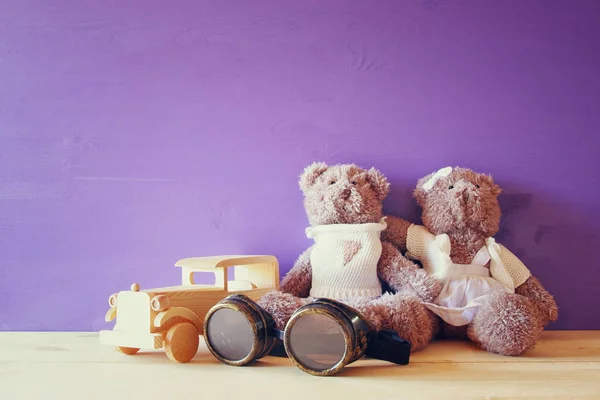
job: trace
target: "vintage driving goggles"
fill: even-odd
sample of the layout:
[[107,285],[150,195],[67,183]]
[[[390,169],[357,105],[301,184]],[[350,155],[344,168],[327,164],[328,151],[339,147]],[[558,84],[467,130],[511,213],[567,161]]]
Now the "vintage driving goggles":
[[375,331],[356,310],[335,300],[325,299],[318,299],[297,309],[290,319],[283,331],[276,329],[274,321],[270,314],[247,296],[237,294],[226,297],[209,310],[204,320],[204,337],[208,348],[215,357],[226,364],[238,366],[249,364],[267,355],[287,355],[296,366],[309,374],[323,376],[334,375],[344,367],[366,356],[402,365],[408,364],[410,355],[410,343],[390,331]]

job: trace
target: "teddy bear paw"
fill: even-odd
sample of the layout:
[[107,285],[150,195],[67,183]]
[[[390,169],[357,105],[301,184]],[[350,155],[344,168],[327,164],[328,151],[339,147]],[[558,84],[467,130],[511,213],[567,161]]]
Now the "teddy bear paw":
[[419,298],[421,300],[424,302],[433,302],[436,297],[438,296],[442,289],[442,284],[423,269],[416,269],[410,283],[412,288]]

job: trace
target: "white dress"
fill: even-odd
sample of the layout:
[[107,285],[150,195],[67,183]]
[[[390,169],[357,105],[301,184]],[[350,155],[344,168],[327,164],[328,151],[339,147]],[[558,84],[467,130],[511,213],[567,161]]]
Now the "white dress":
[[424,302],[425,306],[449,324],[456,326],[460,326],[468,324],[472,321],[478,309],[492,294],[501,292],[514,293],[514,289],[523,283],[530,275],[529,270],[522,264],[518,258],[492,238],[487,238],[485,244],[478,252],[470,264],[455,264],[450,257],[451,250],[449,237],[445,234],[433,235],[424,226],[412,225],[409,229],[407,240],[407,257],[420,260],[426,270],[443,283],[443,288],[437,298],[432,302]]

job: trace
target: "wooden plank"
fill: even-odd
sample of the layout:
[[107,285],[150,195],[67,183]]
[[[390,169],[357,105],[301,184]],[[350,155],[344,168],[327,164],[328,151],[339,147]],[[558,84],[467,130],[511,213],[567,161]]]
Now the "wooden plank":
[[550,399],[600,399],[600,331],[554,332],[548,331],[535,349],[521,357],[496,356],[480,350],[466,342],[438,342],[413,355],[409,366],[398,366],[374,360],[361,360],[347,367],[336,377],[316,377],[303,373],[284,358],[266,357],[255,365],[244,367],[232,367],[220,363],[211,356],[202,340],[197,355],[190,363],[180,364],[169,361],[163,351],[147,351],[134,356],[126,356],[99,344],[97,333],[0,333],[0,399],[52,399],[161,398],[182,396],[228,398],[270,398],[282,396],[291,399],[350,398],[417,399],[517,399],[529,398]]
[[600,362],[600,331],[546,331],[533,349],[518,357],[509,357],[492,354],[481,350],[472,343],[467,341],[439,341],[433,343],[414,356],[412,362],[445,363],[449,362],[512,363],[522,363],[533,362],[537,363],[550,362]]

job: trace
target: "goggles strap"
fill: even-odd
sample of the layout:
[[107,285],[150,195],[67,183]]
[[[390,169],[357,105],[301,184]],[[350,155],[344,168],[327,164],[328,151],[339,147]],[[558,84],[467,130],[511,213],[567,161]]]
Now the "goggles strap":
[[403,339],[393,331],[381,331],[374,335],[369,343],[365,354],[369,357],[390,362],[401,365],[407,365],[409,362],[411,346],[409,342]]
[[288,357],[283,343],[284,341],[284,332],[285,331],[273,328],[269,330],[269,336],[275,337],[276,339],[275,345],[269,353],[270,356],[281,357]]
[[271,335],[277,339],[283,341],[284,339],[284,330],[281,330],[273,328],[270,333],[270,335]]

